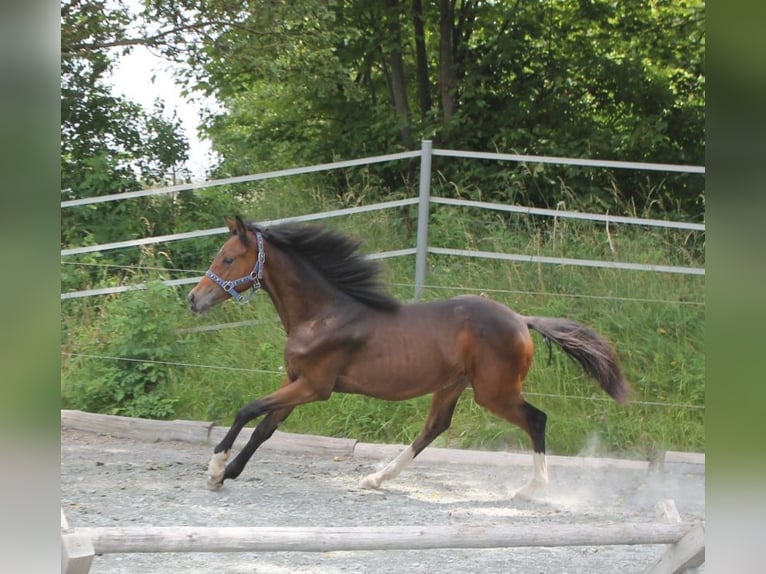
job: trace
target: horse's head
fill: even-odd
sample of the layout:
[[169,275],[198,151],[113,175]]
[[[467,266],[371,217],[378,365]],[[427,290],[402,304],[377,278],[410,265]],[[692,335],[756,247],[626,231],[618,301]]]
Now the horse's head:
[[[263,238],[260,232],[250,230],[238,215],[235,219],[224,218],[231,233],[230,237],[221,248],[213,260],[206,274],[188,295],[189,308],[193,311],[201,314],[229,297],[245,303],[261,287],[260,280],[262,278],[265,255],[263,245]],[[244,298],[240,293],[251,288],[251,293]]]

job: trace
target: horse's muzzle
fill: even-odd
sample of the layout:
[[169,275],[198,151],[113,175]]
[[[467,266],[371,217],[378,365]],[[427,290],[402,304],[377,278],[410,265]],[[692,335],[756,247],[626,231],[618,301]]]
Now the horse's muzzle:
[[200,314],[205,312],[209,307],[209,305],[201,304],[197,297],[195,295],[194,291],[192,290],[187,297],[188,305],[189,309],[193,312]]

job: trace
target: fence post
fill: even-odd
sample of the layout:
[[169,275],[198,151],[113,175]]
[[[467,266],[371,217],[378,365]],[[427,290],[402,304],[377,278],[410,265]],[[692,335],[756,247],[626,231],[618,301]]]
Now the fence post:
[[415,285],[414,300],[419,300],[423,292],[426,281],[428,237],[429,212],[432,156],[432,140],[421,140],[421,158],[419,188],[418,217],[415,274]]

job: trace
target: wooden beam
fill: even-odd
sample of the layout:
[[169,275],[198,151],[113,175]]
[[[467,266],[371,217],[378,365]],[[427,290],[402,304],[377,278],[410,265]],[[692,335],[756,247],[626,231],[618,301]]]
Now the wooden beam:
[[[211,422],[182,420],[164,421],[90,413],[73,410],[61,410],[61,427],[139,440],[175,440],[187,442],[217,444],[229,430],[227,426],[216,426]],[[365,444],[352,439],[306,435],[276,431],[274,435],[260,447],[263,451],[308,452],[320,455],[337,456],[353,456],[358,458],[382,460],[394,457],[408,445]],[[486,464],[498,466],[515,465],[532,466],[531,452],[501,452],[429,447],[413,461],[413,465],[430,464]],[[644,471],[649,470],[649,462],[643,460],[547,455],[548,467],[556,466],[580,468],[620,468]],[[704,454],[667,451],[662,461],[665,466],[684,472],[705,473]],[[233,448],[241,449],[249,440],[250,426],[237,439]]]
[[154,441],[158,440],[169,441],[176,440],[201,444],[207,442],[212,424],[208,422],[179,420],[167,421],[137,418],[84,412],[75,410],[61,410],[61,427],[142,440]]
[[679,574],[689,570],[695,569],[705,561],[705,525],[701,523],[694,526],[664,553],[650,568],[646,570],[644,574]]
[[501,548],[505,547],[633,545],[640,544],[673,544],[687,533],[692,524],[643,523],[631,524],[617,524],[607,525],[578,524],[562,525],[442,526],[342,527],[109,527],[80,528],[76,531],[91,540],[96,553],[213,552],[253,552],[286,551],[310,552],[458,548]]

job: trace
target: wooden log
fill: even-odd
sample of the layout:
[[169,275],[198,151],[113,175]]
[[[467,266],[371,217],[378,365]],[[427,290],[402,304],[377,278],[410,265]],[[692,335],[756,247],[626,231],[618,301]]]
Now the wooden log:
[[705,453],[684,452],[674,451],[666,451],[664,458],[666,463],[681,463],[705,465]]
[[699,453],[670,451],[666,451],[664,457],[662,467],[664,471],[670,471],[678,473],[701,474],[705,474],[705,453]]
[[659,559],[645,571],[645,574],[678,574],[695,569],[705,561],[705,531],[704,524],[700,523],[693,527],[661,555]]
[[62,427],[132,439],[152,441],[178,441],[202,443],[207,442],[212,424],[207,422],[178,420],[170,421],[155,420],[91,413],[73,410],[61,410],[61,421]]
[[[188,442],[218,444],[228,430],[228,426],[215,426],[212,422],[179,420],[165,421],[98,414],[72,410],[61,410],[61,421],[62,427],[140,440],[175,440]],[[407,446],[363,443],[350,439],[315,436],[276,431],[272,437],[260,448],[291,452],[308,452],[320,455],[339,456],[352,456],[383,461],[394,457]],[[426,449],[414,460],[414,464],[437,463],[511,465],[532,466],[531,453],[482,451],[431,447]],[[618,468],[644,470],[649,468],[649,461],[595,457],[580,457],[548,455],[548,465],[579,468]],[[663,460],[664,465],[683,472],[704,472],[704,454],[667,451]],[[234,445],[239,450],[246,444],[251,431],[249,426],[240,435]]]
[[430,526],[355,527],[108,527],[80,528],[77,532],[90,538],[96,553],[214,552],[258,552],[281,551],[314,552],[368,550],[394,550],[460,548],[487,548],[626,545],[675,543],[691,528],[690,524],[639,523],[602,525],[582,524],[558,525]]

